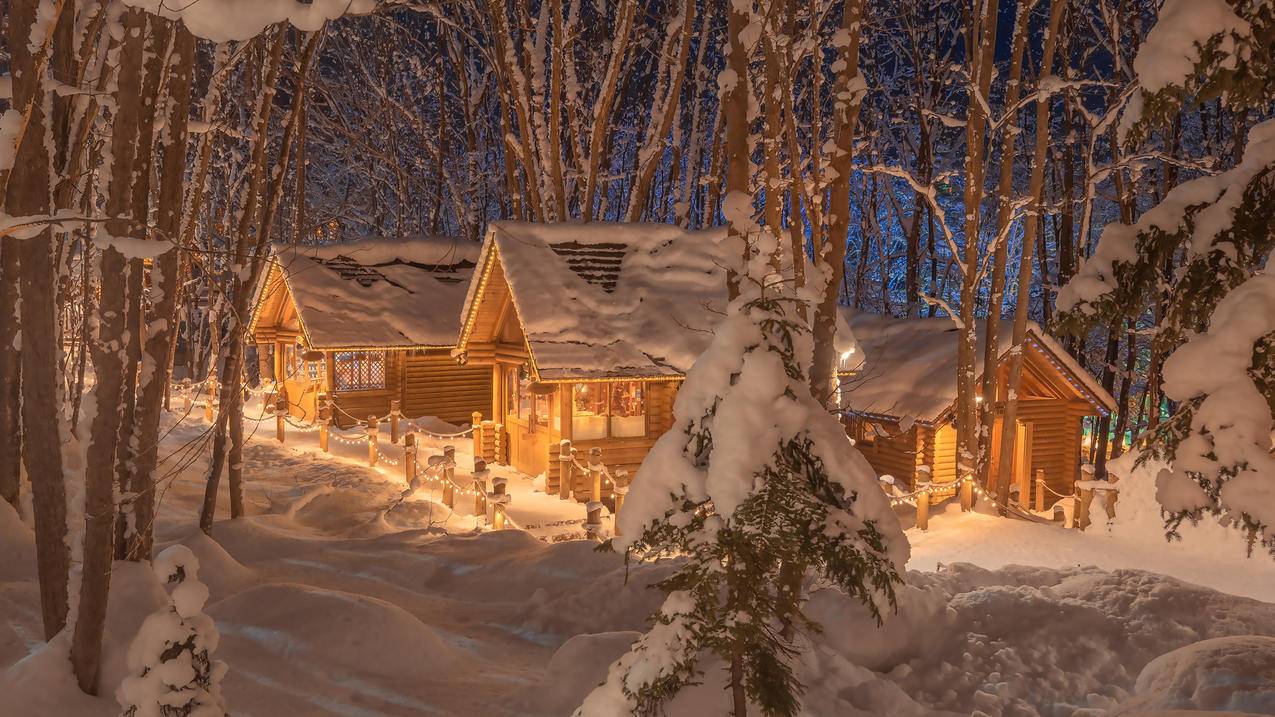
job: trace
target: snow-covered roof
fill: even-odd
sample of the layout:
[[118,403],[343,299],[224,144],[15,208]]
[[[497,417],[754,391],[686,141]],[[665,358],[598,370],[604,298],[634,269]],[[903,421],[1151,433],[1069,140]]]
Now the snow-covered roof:
[[[725,267],[733,263],[726,248],[725,229],[689,231],[667,224],[575,223],[525,223],[500,221],[490,224],[479,264],[486,276],[487,262],[497,257],[506,278],[540,381],[552,381],[583,378],[681,377],[707,347],[728,303]],[[466,301],[466,327],[481,298],[482,282],[475,280]],[[847,351],[854,341],[847,332],[839,337],[838,348]]]
[[454,347],[459,333],[458,319],[479,252],[477,243],[436,236],[401,240],[368,239],[325,245],[277,245],[271,254],[296,305],[302,329],[313,348],[366,347]]
[[[891,316],[857,312],[843,307],[843,313],[863,353],[864,365],[857,375],[844,384],[843,405],[850,410],[870,415],[895,417],[933,424],[939,421],[957,398],[956,378],[958,331],[952,319],[944,317],[902,319]],[[1033,322],[1028,322],[1029,345],[1057,368],[1078,392],[1109,410],[1114,409],[1115,401],[1096,379],[1079,365],[1060,344]],[[986,340],[986,321],[978,318],[976,325],[978,340],[976,371],[981,376],[983,369],[983,353]],[[1003,322],[997,338],[999,354],[1004,358],[1012,345],[1012,322]]]

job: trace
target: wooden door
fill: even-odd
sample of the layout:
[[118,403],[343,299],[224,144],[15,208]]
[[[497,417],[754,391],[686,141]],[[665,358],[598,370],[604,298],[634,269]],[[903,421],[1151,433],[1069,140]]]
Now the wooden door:
[[1031,445],[1033,438],[1032,423],[1016,420],[1016,434],[1013,478],[1018,487],[1019,501],[1024,506],[1031,505],[1031,478],[1032,474],[1031,455]]

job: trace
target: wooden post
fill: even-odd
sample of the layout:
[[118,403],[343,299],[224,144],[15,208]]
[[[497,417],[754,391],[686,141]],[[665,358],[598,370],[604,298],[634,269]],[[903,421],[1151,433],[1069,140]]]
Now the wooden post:
[[444,503],[450,508],[454,508],[455,500],[454,478],[455,468],[455,450],[454,446],[449,445],[444,447],[444,460],[442,468],[442,474],[444,485],[444,489],[443,493]]
[[404,461],[403,459],[405,482],[410,486],[415,476],[416,468],[416,437],[414,432],[409,432],[404,437]]
[[560,442],[559,461],[559,488],[558,492],[559,498],[564,500],[570,498],[574,478],[573,473],[574,465],[574,450],[569,439],[564,439]]
[[928,490],[923,490],[917,495],[916,502],[916,527],[921,530],[928,530],[928,523],[930,504],[930,494]]
[[285,434],[286,418],[288,411],[288,405],[286,399],[278,399],[275,404],[274,408],[274,412],[276,420],[276,439],[281,443],[285,443]]
[[1091,503],[1093,499],[1094,492],[1092,488],[1085,487],[1077,490],[1077,512],[1075,524],[1078,529],[1083,530],[1087,529],[1090,523],[1089,515]]
[[488,508],[487,479],[489,475],[485,460],[480,457],[475,457],[472,486],[475,492],[474,510],[475,516],[481,516],[486,519]]
[[506,453],[507,447],[503,442],[504,431],[502,423],[494,423],[492,426],[492,453],[491,460],[496,463],[507,464],[509,463]]
[[192,408],[191,389],[191,382],[189,378],[184,378],[181,383],[180,390],[183,401],[183,415],[189,414]]
[[400,399],[391,399],[390,406],[390,421],[391,443],[397,445],[399,441],[400,429]]
[[1039,513],[1045,511],[1045,493],[1046,489],[1045,474],[1043,469],[1036,469],[1036,485],[1035,510]]
[[627,471],[622,470],[617,472],[614,489],[614,493],[615,509],[613,517],[613,531],[616,536],[621,535],[620,524],[619,520],[625,498],[629,489],[629,483]]
[[471,413],[471,419],[473,446],[472,452],[476,459],[480,457],[487,458],[483,451],[484,441],[484,428],[482,424],[481,415],[480,411]]
[[205,399],[204,406],[204,415],[205,421],[212,423],[214,419],[214,398],[211,394]]
[[502,530],[506,529],[506,512],[508,503],[512,500],[508,494],[492,494],[493,515],[492,530]]
[[377,437],[379,430],[379,424],[376,416],[372,415],[367,418],[366,430],[368,443],[368,465],[374,468],[377,464],[378,454]]
[[329,396],[325,393],[321,393],[318,398],[319,441],[321,450],[325,453],[329,452],[329,445],[330,427],[332,415],[332,408]]
[[588,466],[590,477],[590,502],[601,503],[601,484],[604,468],[601,456],[601,448],[595,446],[589,450],[589,462]]

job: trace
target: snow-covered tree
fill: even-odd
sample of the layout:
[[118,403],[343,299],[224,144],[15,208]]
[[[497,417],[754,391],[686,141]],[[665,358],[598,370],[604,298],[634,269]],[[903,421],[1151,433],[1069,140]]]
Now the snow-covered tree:
[[800,612],[781,571],[788,564],[807,565],[809,572],[862,602],[876,616],[889,609],[909,547],[870,467],[848,439],[842,426],[811,394],[807,381],[813,344],[808,327],[796,318],[796,300],[757,291],[758,283],[746,279],[711,345],[691,369],[676,398],[674,427],[659,439],[641,467],[620,518],[622,536],[612,542],[635,560],[646,561],[677,555],[682,561],[676,571],[658,585],[667,595],[651,630],[611,667],[605,683],[588,696],[577,715],[653,714],[682,688],[697,681],[719,661],[728,672],[735,716],[744,715],[752,702],[766,715],[796,715],[802,688],[792,669],[802,632],[819,629]]
[[[1157,486],[1171,538],[1184,520],[1198,521],[1206,511],[1245,528],[1251,538],[1275,550],[1275,463],[1269,454],[1275,387],[1269,353],[1275,341],[1270,276],[1254,274],[1267,262],[1275,241],[1268,210],[1275,200],[1275,119],[1251,127],[1243,157],[1230,170],[1180,183],[1134,224],[1118,223],[1105,226],[1093,255],[1058,295],[1060,325],[1075,332],[1139,315],[1165,291],[1167,298],[1155,332],[1160,347],[1176,351],[1164,364],[1164,395],[1180,403],[1174,416],[1158,429],[1149,454],[1169,459],[1173,468],[1161,474]],[[1127,143],[1136,143],[1187,107],[1217,100],[1237,111],[1263,111],[1275,98],[1275,2],[1229,2],[1222,0],[1168,0],[1133,63],[1141,87],[1132,97],[1117,130]],[[1180,268],[1166,275],[1180,256]]]
[[225,714],[225,704],[219,685],[227,670],[226,663],[211,658],[219,643],[219,635],[212,619],[202,612],[210,591],[197,579],[198,559],[188,547],[179,544],[167,548],[156,557],[153,564],[154,573],[162,583],[173,585],[169,605],[147,617],[130,646],[126,662],[132,675],[122,682],[116,693],[124,717],[219,717]]

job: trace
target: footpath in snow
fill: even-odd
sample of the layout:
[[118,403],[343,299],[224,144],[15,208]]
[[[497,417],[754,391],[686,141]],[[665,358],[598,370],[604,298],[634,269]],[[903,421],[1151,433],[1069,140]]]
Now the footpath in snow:
[[[180,541],[194,551],[211,594],[207,609],[222,636],[215,656],[230,665],[223,686],[231,714],[243,716],[567,715],[604,675],[607,665],[627,648],[661,600],[648,586],[666,570],[659,565],[625,568],[623,556],[598,552],[593,543],[568,539],[584,516],[584,506],[538,493],[531,477],[507,471],[513,521],[534,529],[487,532],[459,497],[456,512],[442,506],[438,490],[426,486],[405,501],[400,449],[387,447],[381,466],[368,468],[366,442],[331,442],[331,456],[318,451],[317,434],[290,430],[286,446],[274,441],[273,418],[259,423],[245,453],[247,517],[217,522],[210,538],[193,530],[202,493],[208,425],[192,416],[173,427],[164,440],[163,487],[156,533],[160,548]],[[1085,532],[939,509],[928,532],[907,531],[914,551],[897,612],[879,630],[862,609],[830,590],[816,590],[808,608],[824,627],[799,667],[810,715],[1040,715],[1044,717],[1098,717],[1192,708],[1275,715],[1275,564],[1264,555],[1245,560],[1239,540],[1216,527],[1187,531],[1185,544],[1164,544],[1144,492],[1128,487],[1121,498],[1122,521]],[[42,644],[32,534],[7,505],[0,509],[0,714],[90,716],[119,714],[111,693],[125,675],[124,654],[142,619],[164,602],[163,594],[148,569],[122,564],[113,576],[100,699],[80,696],[55,651]],[[671,715],[714,714],[724,698],[721,673],[711,665],[704,682],[670,705]],[[421,459],[455,445],[458,485],[468,481],[473,458],[466,438],[422,438]],[[421,423],[438,434],[456,431],[446,425]]]

